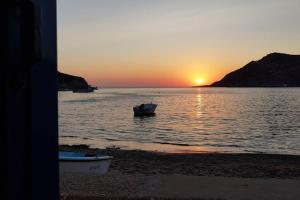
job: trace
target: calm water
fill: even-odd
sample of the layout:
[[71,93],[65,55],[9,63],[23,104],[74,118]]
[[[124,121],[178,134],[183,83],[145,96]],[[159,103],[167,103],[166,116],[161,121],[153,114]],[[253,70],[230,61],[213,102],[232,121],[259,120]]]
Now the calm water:
[[[136,148],[149,150],[172,151],[192,151],[249,152],[277,153],[288,154],[300,154],[300,88],[201,88],[181,89],[101,89],[93,93],[81,94],[69,92],[59,92],[59,102],[60,144],[88,144],[99,147],[115,145],[125,148]],[[159,104],[154,117],[133,117],[132,106],[137,104],[151,102]]]

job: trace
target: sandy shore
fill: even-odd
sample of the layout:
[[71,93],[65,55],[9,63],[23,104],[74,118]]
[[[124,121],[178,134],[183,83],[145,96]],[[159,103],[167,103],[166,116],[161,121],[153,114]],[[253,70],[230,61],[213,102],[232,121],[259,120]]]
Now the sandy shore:
[[280,155],[252,154],[220,154],[216,153],[210,154],[167,154],[134,150],[106,149],[90,149],[84,146],[61,146],[60,150],[73,150],[84,151],[90,153],[102,153],[114,156],[113,162],[109,172],[103,176],[65,173],[60,176],[61,183],[60,187],[62,196],[68,199],[126,199],[128,198],[135,199],[231,199],[235,200],[242,199],[300,199],[300,160],[300,156]]

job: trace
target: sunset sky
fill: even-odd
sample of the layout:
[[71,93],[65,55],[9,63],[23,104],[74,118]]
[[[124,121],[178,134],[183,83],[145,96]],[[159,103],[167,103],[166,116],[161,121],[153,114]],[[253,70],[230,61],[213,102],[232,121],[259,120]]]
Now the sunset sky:
[[241,67],[252,60],[256,60],[271,52],[279,52],[295,54],[300,54],[300,0],[229,0],[223,1],[217,0],[68,0],[58,0],[58,67],[61,72],[82,76],[90,83],[102,87],[187,87],[199,84],[209,84],[220,79],[227,73]]

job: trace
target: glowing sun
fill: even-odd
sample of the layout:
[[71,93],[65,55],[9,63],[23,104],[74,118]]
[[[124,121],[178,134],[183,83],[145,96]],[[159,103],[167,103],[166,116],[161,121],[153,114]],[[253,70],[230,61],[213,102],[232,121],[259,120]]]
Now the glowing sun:
[[197,78],[196,83],[200,85],[201,84],[203,83],[203,79],[198,79]]

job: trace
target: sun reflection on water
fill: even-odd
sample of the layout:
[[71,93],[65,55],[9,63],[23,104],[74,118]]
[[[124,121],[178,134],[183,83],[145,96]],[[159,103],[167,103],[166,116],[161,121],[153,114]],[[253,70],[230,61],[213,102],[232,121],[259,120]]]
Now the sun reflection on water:
[[202,94],[200,93],[198,93],[196,97],[197,99],[197,115],[198,117],[202,117],[203,113],[202,108],[203,108],[202,103]]

